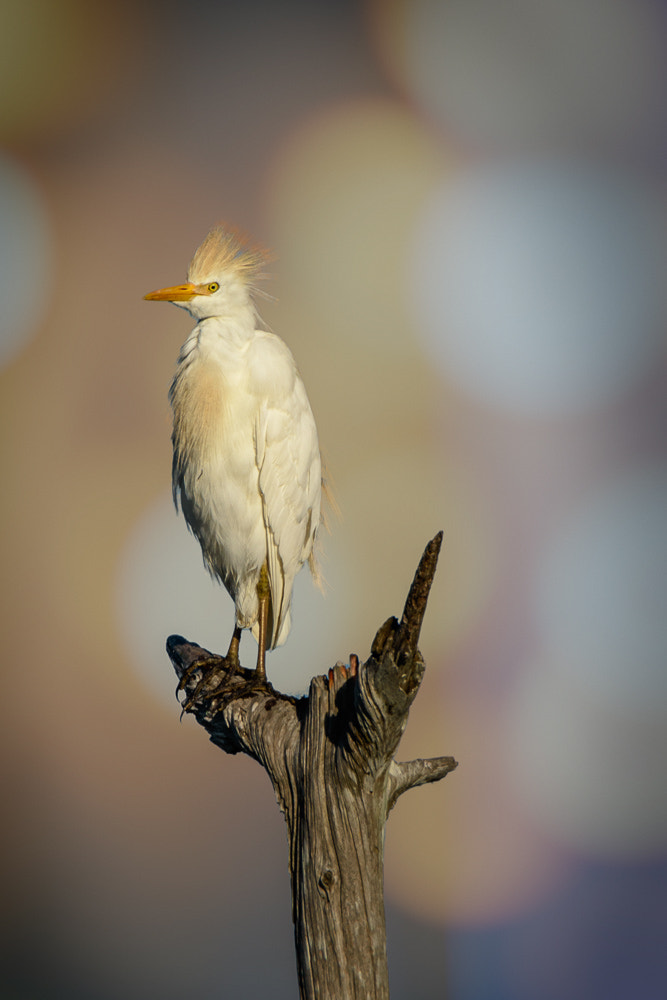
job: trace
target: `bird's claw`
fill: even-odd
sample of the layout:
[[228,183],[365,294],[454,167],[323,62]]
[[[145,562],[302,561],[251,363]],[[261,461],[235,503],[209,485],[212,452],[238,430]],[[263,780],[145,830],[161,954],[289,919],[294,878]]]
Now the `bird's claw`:
[[179,680],[175,693],[178,701],[180,692],[186,689],[188,683],[195,673],[201,672],[202,676],[187,699],[182,704],[182,714],[190,709],[196,701],[200,699],[205,689],[209,687],[210,683],[210,674],[207,676],[207,668],[211,668],[219,665],[221,661],[224,662],[223,658],[216,656],[205,656],[197,659],[185,669]]

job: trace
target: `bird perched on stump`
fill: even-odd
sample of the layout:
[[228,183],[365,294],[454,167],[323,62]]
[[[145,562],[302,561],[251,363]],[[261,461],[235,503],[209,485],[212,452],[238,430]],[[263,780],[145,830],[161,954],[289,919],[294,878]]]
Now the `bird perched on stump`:
[[265,253],[219,225],[211,230],[192,258],[185,283],[146,294],[145,299],[168,301],[188,311],[198,322],[181,348],[169,395],[173,416],[173,450],[172,483],[174,500],[201,546],[204,561],[213,577],[222,582],[235,602],[235,626],[227,658],[237,664],[241,629],[250,628],[258,642],[257,674],[265,677],[265,650],[284,643],[290,630],[292,588],[297,573],[307,560],[315,580],[319,581],[313,550],[320,522],[321,488],[321,463],[316,426],[307,395],[290,350],[279,337],[261,327],[252,297],[267,261]]

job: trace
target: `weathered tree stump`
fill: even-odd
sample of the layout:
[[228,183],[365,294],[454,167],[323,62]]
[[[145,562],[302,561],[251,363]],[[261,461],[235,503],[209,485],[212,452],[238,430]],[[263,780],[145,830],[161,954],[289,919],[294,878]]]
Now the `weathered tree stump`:
[[389,618],[376,634],[369,660],[360,667],[355,657],[312,679],[308,696],[298,700],[276,691],[269,682],[257,682],[254,671],[228,665],[224,657],[213,655],[177,635],[167,639],[167,649],[185,694],[184,711],[193,713],[215,744],[228,753],[245,752],[266,769],[287,824],[298,975],[302,1000],[384,1000],[389,997],[383,893],[383,842],[386,817],[401,794],[414,786],[441,779],[458,765],[452,756],[398,763],[393,758],[425,670],[417,644],[442,538],[441,532],[426,547],[409,592],[401,621]]

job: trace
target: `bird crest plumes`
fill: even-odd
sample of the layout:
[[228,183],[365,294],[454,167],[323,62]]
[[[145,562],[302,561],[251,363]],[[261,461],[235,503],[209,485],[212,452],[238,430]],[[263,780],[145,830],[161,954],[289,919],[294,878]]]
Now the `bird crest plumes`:
[[255,280],[265,277],[264,268],[270,259],[270,255],[260,247],[250,243],[236,230],[217,225],[208,234],[193,256],[188,269],[188,280],[196,284],[225,273],[231,273],[249,285]]

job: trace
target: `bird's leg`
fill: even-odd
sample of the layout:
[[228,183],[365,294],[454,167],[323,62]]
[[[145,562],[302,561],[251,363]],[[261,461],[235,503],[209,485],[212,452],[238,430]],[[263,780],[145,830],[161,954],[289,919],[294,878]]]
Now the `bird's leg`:
[[236,624],[227,654],[226,658],[227,662],[234,666],[239,666],[239,648],[242,628]]
[[257,676],[262,679],[266,679],[265,660],[266,639],[270,594],[270,588],[266,563],[264,563],[260,571],[260,575],[257,585],[257,592],[259,600],[259,624],[258,647],[258,655],[256,669]]

